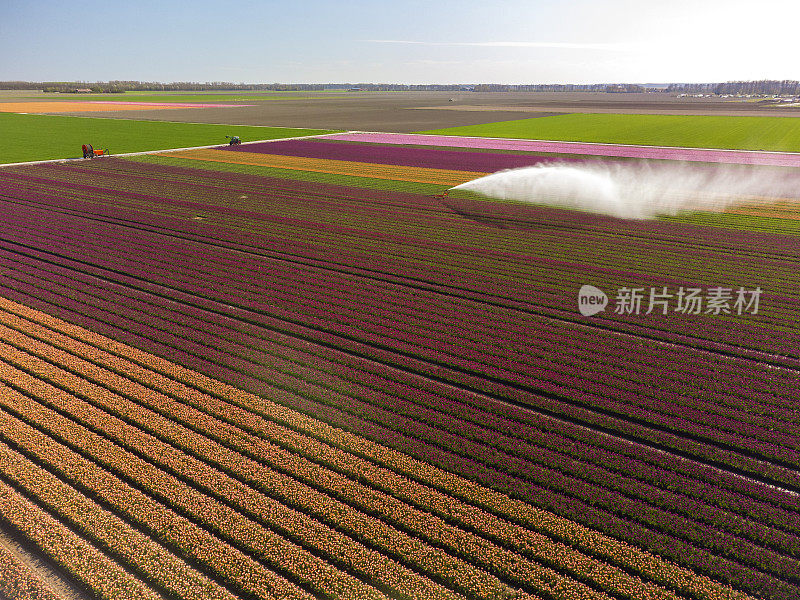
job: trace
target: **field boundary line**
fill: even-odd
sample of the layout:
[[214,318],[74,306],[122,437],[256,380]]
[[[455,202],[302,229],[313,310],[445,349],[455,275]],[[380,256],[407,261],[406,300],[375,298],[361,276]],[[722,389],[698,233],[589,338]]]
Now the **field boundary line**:
[[[155,154],[182,151],[217,148],[223,144],[210,145],[193,147],[174,148],[155,150],[140,151],[99,156],[89,160]],[[43,164],[66,162],[88,160],[77,156],[76,158],[63,158],[0,164],[0,168],[7,167]],[[259,143],[286,141],[313,138],[326,136],[331,134],[326,133],[324,134],[315,134],[304,136],[298,136],[241,142],[242,146]],[[361,133],[348,131],[343,133]]]

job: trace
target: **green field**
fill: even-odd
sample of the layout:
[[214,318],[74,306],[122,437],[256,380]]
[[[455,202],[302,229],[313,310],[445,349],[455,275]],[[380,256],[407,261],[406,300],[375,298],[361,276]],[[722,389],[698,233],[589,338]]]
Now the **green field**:
[[83,143],[91,144],[97,149],[109,149],[112,154],[209,145],[226,143],[225,135],[238,135],[244,141],[252,141],[328,133],[324,130],[186,123],[61,116],[0,113],[0,129],[3,133],[3,143],[0,147],[0,164],[40,160],[81,157],[81,147]]
[[784,117],[751,117],[683,115],[587,114],[566,114],[562,115],[425,131],[420,133],[473,136],[627,144],[800,152],[800,118]]

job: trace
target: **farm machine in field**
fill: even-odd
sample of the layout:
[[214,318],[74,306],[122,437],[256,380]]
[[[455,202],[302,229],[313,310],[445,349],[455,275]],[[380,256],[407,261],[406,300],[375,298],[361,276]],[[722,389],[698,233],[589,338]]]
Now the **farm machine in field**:
[[229,139],[229,145],[240,145],[241,143],[239,136],[224,136]]
[[109,149],[99,150],[95,150],[91,144],[83,144],[82,146],[83,158],[93,158],[97,156],[105,156],[110,154]]

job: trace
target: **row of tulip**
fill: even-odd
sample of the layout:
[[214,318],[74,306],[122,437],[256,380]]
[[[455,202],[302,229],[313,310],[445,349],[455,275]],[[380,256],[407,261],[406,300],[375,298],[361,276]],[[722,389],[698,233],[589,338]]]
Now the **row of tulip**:
[[[736,414],[737,418],[742,418],[746,421],[748,412],[753,412],[753,403],[751,399],[747,406],[748,410],[746,414],[741,412]],[[208,278],[213,281],[214,277],[214,271],[210,272],[202,272],[202,267],[199,269],[203,278],[204,279]],[[524,328],[521,328],[517,330],[509,333],[514,333],[515,336],[525,334]],[[538,335],[537,337],[530,337],[527,341],[530,343],[534,343],[539,339]],[[748,381],[748,385],[752,386],[753,373],[749,373]],[[275,272],[270,272],[271,278],[280,278],[280,274]],[[706,405],[706,412],[714,412],[713,405],[710,406]],[[179,264],[175,264],[174,268],[176,271],[180,271],[180,261],[175,261]],[[684,364],[679,364],[674,367],[677,370],[683,370]],[[774,430],[777,426],[773,423],[768,423],[769,428]],[[213,257],[208,257],[206,263],[213,263]],[[759,419],[770,418],[763,414],[758,417]],[[176,255],[181,255],[178,247],[175,250]],[[364,296],[359,297],[359,302],[364,302]],[[742,387],[739,392],[744,396],[744,387]],[[457,335],[462,335],[465,333],[461,331],[456,331]],[[680,355],[677,355],[680,362],[683,363],[689,362],[685,360],[680,361]],[[313,287],[313,284],[309,283],[309,287]],[[340,287],[335,291],[340,291],[342,287]],[[644,390],[646,391],[649,387],[645,386]],[[642,391],[641,389],[637,389],[637,393]],[[704,397],[704,401],[708,402],[708,399]],[[144,240],[142,246],[146,247]],[[650,358],[645,356],[644,360]],[[731,389],[732,393],[736,389]],[[791,413],[787,412],[787,413],[790,417]],[[651,389],[651,394],[654,393]],[[766,412],[773,412],[771,411],[763,411]],[[141,251],[144,248],[140,248]],[[280,287],[279,285],[274,287]]]
[[[755,445],[744,446],[746,450],[766,451],[768,457],[770,452],[778,452],[777,456],[781,456],[786,460],[792,461],[796,460],[793,456],[791,448],[793,447],[791,440],[785,441],[779,436],[762,427],[755,427],[762,435],[766,435],[770,443],[766,446],[757,444]],[[726,434],[716,433],[715,427],[707,427],[702,434],[713,435],[722,435],[726,438],[724,443],[731,443],[731,440],[735,441],[742,436],[734,436]],[[698,421],[701,425],[703,421],[703,411],[696,411],[695,414],[686,414],[685,408],[680,409],[688,417],[693,418],[692,425],[697,426]],[[344,326],[354,331],[357,331],[356,326],[362,324],[357,320],[351,320],[351,322],[344,322]],[[638,396],[631,391],[625,390],[621,391],[626,394],[626,398],[635,400]],[[610,388],[595,385],[593,392],[596,393],[606,391]],[[129,269],[135,274],[144,275],[148,275],[148,270],[141,270]],[[657,410],[659,403],[655,402],[649,404],[648,410],[652,410],[651,406]],[[789,447],[784,450],[780,450],[775,444],[782,445],[782,441]],[[460,354],[460,348],[456,347],[455,352],[450,352],[453,354]],[[719,422],[719,417],[714,416],[712,423]],[[425,344],[416,344],[419,348],[423,348]],[[479,364],[475,361],[470,361],[472,365]],[[421,337],[417,337],[415,341],[425,339]],[[474,354],[476,349],[474,343],[472,346]],[[229,294],[226,299],[229,300],[233,297]],[[442,356],[437,351],[436,356]],[[441,343],[440,337],[436,342]],[[481,355],[475,354],[476,359]],[[525,382],[521,383],[524,385],[530,385]],[[58,250],[58,245],[54,247]],[[569,377],[568,373],[565,377]]]
[[[189,555],[206,566],[219,579],[239,588],[241,593],[263,596],[300,590],[272,570],[284,574],[314,594],[332,598],[384,598],[378,590],[311,554],[284,537],[190,486],[181,479],[162,470],[81,425],[81,420],[90,428],[101,426],[111,436],[118,437],[125,426],[121,420],[100,413],[89,405],[40,380],[38,376],[47,371],[43,365],[30,376],[16,368],[6,367],[0,375],[5,380],[14,375],[18,385],[28,393],[78,419],[76,423],[37,403],[20,406],[12,400],[2,399],[4,407],[29,423],[25,429],[37,441],[27,449],[62,475],[69,483],[103,499],[116,511],[163,541],[176,552]],[[278,511],[274,516],[283,518],[284,527],[292,528],[298,518]],[[193,478],[198,478],[197,461],[183,460],[184,473],[195,469]],[[257,509],[266,515],[276,512],[276,503],[266,503]],[[329,540],[318,539],[323,543],[343,543],[334,536]],[[358,565],[364,558],[354,553],[351,560]],[[244,502],[240,492],[232,501]],[[89,455],[97,463],[89,461],[80,454]],[[35,361],[19,366],[35,367]],[[51,437],[61,440],[65,446],[52,441]],[[77,468],[83,476],[72,475]],[[67,380],[70,375],[58,372]]]
[[[562,293],[560,300],[563,302],[563,295]],[[773,341],[774,343],[774,340]]]
[[[75,393],[82,392],[108,410],[162,437],[206,461],[215,460],[240,479],[253,479],[253,473],[259,473],[254,482],[281,501],[298,503],[304,511],[331,523],[386,553],[407,562],[456,588],[465,587],[473,597],[501,597],[508,594],[507,589],[498,581],[431,547],[421,544],[374,519],[353,511],[324,495],[294,483],[291,479],[259,469],[258,465],[193,432],[142,407],[69,373],[61,372],[58,378],[47,377],[46,370],[37,360],[17,351],[2,354],[4,359],[37,375]],[[419,593],[448,597],[427,579],[417,577],[376,553],[368,551],[336,531],[285,507],[279,502],[255,492],[233,479],[217,474],[199,461],[193,461],[179,451],[127,426],[123,426],[97,410],[87,409],[87,414],[76,413],[77,409],[59,403],[58,408],[79,418],[93,429],[102,427],[106,436],[155,462],[182,479],[215,495],[222,504],[217,513],[230,513],[229,520],[235,523],[236,515],[227,504],[327,557],[332,561],[407,598]],[[107,372],[97,373],[96,366],[43,344],[34,344],[28,349],[50,360],[103,382],[104,386],[122,388],[128,398],[142,402],[155,402],[158,398],[150,398],[153,392]],[[152,486],[165,479],[157,467],[139,463],[136,471]],[[118,457],[109,449],[104,460],[112,469],[125,453],[120,450]],[[162,499],[175,499],[177,483],[168,484],[172,492],[160,494]],[[8,338],[15,342],[23,341],[18,334],[8,332]],[[102,447],[103,442],[95,440],[88,447]],[[173,417],[180,417],[181,409],[175,407]]]
[[[450,586],[462,587],[476,578],[457,563],[442,557],[435,560],[425,555],[435,551],[423,548],[374,519],[364,517],[362,513],[379,515],[386,521],[451,552],[528,587],[546,586],[548,593],[560,589],[574,597],[585,597],[588,591],[551,570],[522,560],[519,556],[412,508],[403,502],[353,481],[347,477],[281,450],[277,446],[210,417],[205,412],[195,411],[155,391],[150,373],[140,369],[137,373],[146,379],[137,394],[129,379],[105,371],[92,377],[113,391],[122,392],[142,405],[103,403],[106,410],[129,420],[188,452],[265,491],[274,496],[377,546],[395,556],[400,555],[380,540],[388,539],[403,547],[404,559],[421,565],[445,562],[448,571],[436,573],[439,578],[451,577]],[[569,570],[573,576],[584,578],[593,572],[600,572],[604,577],[591,577],[594,583],[632,598],[667,597],[668,593],[585,556],[561,548],[560,557],[569,561],[554,561],[550,555],[559,545],[551,542],[535,552],[535,558],[562,570],[571,564],[583,568]],[[205,447],[192,441],[198,437],[192,432],[151,415],[141,405],[187,425],[222,444],[218,447]],[[80,369],[78,360],[69,361],[70,368],[85,376],[92,374],[90,366],[108,362],[115,370],[125,365],[107,356],[101,363],[97,352],[91,352],[92,362]],[[44,355],[57,364],[67,364],[66,360],[40,344],[28,343],[29,351]],[[258,471],[248,467],[248,462],[227,447],[289,475],[283,476],[264,470]],[[69,338],[58,341],[49,336],[45,343],[55,348],[63,345],[75,352],[85,353],[86,349]],[[203,409],[213,398],[202,397],[193,401]],[[231,419],[229,404],[214,411]],[[300,486],[296,480],[306,480],[312,487]],[[330,494],[348,502],[349,506],[333,499]],[[215,481],[213,488],[220,491],[224,486]],[[10,332],[3,337],[20,339]],[[190,399],[181,394],[178,399],[184,402]],[[273,435],[273,440],[281,440],[281,434]],[[162,461],[165,451],[156,454]],[[540,543],[547,539],[538,535]],[[314,489],[324,490],[324,495]]]
[[0,595],[9,600],[61,600],[52,586],[27,564],[4,546],[0,546]]
[[[68,281],[77,272],[79,278],[91,274],[109,277],[126,286],[135,285],[140,290],[116,295],[102,303],[105,292],[69,292],[78,302],[67,306],[77,307],[87,302],[101,310],[96,315],[110,314],[114,306],[125,307],[122,318],[149,325],[149,329],[137,328],[157,343],[166,342],[174,351],[179,348],[183,351],[182,358],[189,354],[199,357],[212,358],[219,368],[216,372],[228,377],[237,372],[242,376],[239,380],[262,386],[265,379],[286,391],[296,389],[311,397],[296,401],[296,406],[315,411],[322,400],[330,404],[325,414],[340,421],[349,421],[347,426],[357,430],[362,427],[372,435],[385,437],[399,448],[408,439],[396,436],[400,428],[418,438],[416,451],[441,446],[440,437],[444,435],[452,454],[464,459],[482,461],[481,454],[488,451],[495,468],[479,472],[481,477],[494,472],[496,476],[513,475],[511,479],[505,478],[508,484],[516,488],[515,480],[531,465],[536,465],[539,473],[551,473],[540,469],[558,467],[553,460],[569,466],[561,471],[569,477],[578,476],[574,481],[586,481],[583,493],[590,494],[592,477],[596,480],[609,470],[587,469],[588,460],[564,461],[564,453],[541,449],[539,444],[519,445],[524,435],[509,436],[497,435],[497,444],[493,447],[491,440],[496,428],[485,429],[477,426],[481,413],[476,412],[472,424],[460,420],[458,426],[467,427],[465,434],[457,438],[448,438],[447,421],[442,415],[445,408],[428,413],[422,411],[426,398],[422,396],[387,410],[397,397],[416,387],[406,381],[394,370],[391,378],[373,376],[369,382],[356,383],[357,367],[344,368],[336,361],[330,361],[321,369],[314,364],[313,354],[297,352],[284,358],[285,344],[268,346],[266,351],[251,357],[274,361],[279,356],[278,369],[253,369],[254,361],[247,361],[247,346],[259,345],[258,337],[252,337],[241,345],[221,325],[214,332],[213,353],[209,354],[209,344],[198,335],[198,326],[203,321],[201,307],[225,314],[226,318],[235,318],[235,312],[220,309],[221,303],[244,308],[256,306],[262,314],[238,311],[254,327],[272,327],[291,335],[297,335],[323,343],[338,344],[356,354],[399,366],[398,349],[414,358],[411,367],[423,374],[432,374],[458,384],[465,384],[477,390],[487,391],[497,399],[505,397],[520,402],[535,402],[543,407],[560,401],[553,398],[543,398],[520,388],[536,389],[540,379],[542,385],[550,385],[549,392],[562,400],[558,414],[569,413],[569,403],[585,404],[579,418],[590,424],[586,417],[593,413],[597,424],[612,422],[620,431],[631,432],[638,437],[645,428],[640,425],[632,425],[629,421],[631,415],[637,415],[634,408],[640,400],[637,394],[629,392],[628,398],[619,395],[625,393],[628,380],[622,373],[601,380],[589,378],[593,387],[607,395],[629,401],[629,406],[615,416],[613,412],[599,413],[594,405],[598,400],[599,394],[589,395],[575,391],[588,384],[585,377],[571,378],[572,370],[559,370],[559,365],[548,356],[545,342],[540,347],[539,354],[533,354],[539,361],[524,357],[515,358],[513,352],[498,352],[488,344],[481,348],[477,335],[464,336],[464,342],[457,336],[443,336],[444,344],[438,347],[432,344],[432,339],[438,330],[446,329],[447,321],[443,314],[432,327],[423,327],[419,314],[411,324],[414,331],[404,340],[405,331],[392,327],[382,327],[380,318],[371,319],[367,313],[349,309],[343,302],[339,304],[336,311],[325,311],[316,291],[290,295],[289,283],[268,297],[290,309],[277,309],[253,302],[258,294],[258,287],[244,288],[227,287],[220,291],[214,290],[204,298],[196,276],[187,268],[175,274],[175,278],[160,278],[158,262],[148,260],[146,255],[153,252],[152,247],[137,257],[135,253],[116,253],[110,255],[128,262],[118,262],[117,273],[110,272],[112,265],[92,259],[93,265],[80,265],[78,255],[72,254],[72,260],[56,257],[59,266],[40,270],[34,279],[28,278],[24,283],[42,290],[50,289],[54,292],[71,288]],[[754,422],[745,442],[753,444],[751,448],[745,447],[735,451],[741,440],[720,438],[729,448],[726,460],[738,461],[731,464],[744,465],[755,473],[770,473],[769,476],[790,477],[779,465],[766,465],[768,469],[759,471],[761,465],[741,454],[743,450],[757,449],[761,452],[776,452],[782,445],[786,445],[786,451],[791,452],[791,444],[782,444],[779,438]],[[183,329],[175,328],[175,322],[182,320],[179,310],[169,313],[164,306],[148,319],[143,308],[153,306],[152,295],[142,293],[146,289],[163,294],[165,284],[173,288],[166,295],[185,304],[192,303],[197,320]],[[638,496],[655,496],[660,503],[679,501],[679,496],[659,496],[655,488],[641,487],[636,477],[616,484],[615,493],[623,492],[626,498],[636,497],[637,489],[643,490]],[[715,515],[710,511],[699,510],[699,517],[716,524],[729,523],[725,527],[734,528],[744,526],[744,537],[764,539],[763,531],[741,522],[728,521],[725,514]],[[393,264],[403,262],[398,253],[395,259],[384,254],[375,256],[367,265],[355,261],[356,256],[346,258],[350,270],[377,267],[382,273],[390,271]],[[460,274],[461,281],[474,289],[502,265],[504,261],[497,261],[490,267]],[[28,247],[59,250],[58,245],[50,243],[58,240],[42,237],[38,239],[19,237]],[[508,370],[497,370],[504,359],[535,376],[524,380],[516,380]],[[712,407],[707,413],[730,418],[735,426],[736,411],[733,403],[726,405],[721,403]],[[51,263],[54,256],[37,251],[8,246],[18,260],[22,251],[35,259],[47,258]],[[667,439],[672,435],[663,423],[645,434],[651,438]],[[791,432],[791,426],[781,424],[792,420],[791,411],[785,411],[786,417],[774,418],[771,423]],[[105,253],[109,245],[82,246],[92,252],[84,254],[91,258]],[[718,449],[709,447],[702,451],[692,450],[693,455],[718,458],[721,454]],[[45,270],[53,268],[61,269],[62,273],[54,282],[45,282]],[[393,308],[383,304],[384,314],[374,309],[382,306],[376,301],[368,308],[381,318],[390,314]],[[199,231],[208,240],[218,233],[212,228],[205,230],[200,226],[191,228],[192,235]],[[654,404],[651,412],[645,415],[650,419],[659,418],[664,410]],[[361,426],[353,406],[370,417]],[[405,414],[405,420],[397,419],[393,426],[389,419],[391,414]],[[437,270],[430,265],[421,268],[432,278]],[[508,271],[509,275],[519,279],[525,272],[515,267],[516,271]],[[546,367],[536,374],[531,367],[535,361]],[[704,434],[719,437],[721,433],[711,426]],[[577,363],[587,355],[575,353],[570,361]],[[383,390],[384,382],[396,381],[394,389]],[[353,230],[347,230],[340,239],[353,239]],[[334,237],[317,240],[321,247],[328,244]],[[437,360],[445,367],[432,369],[431,360]],[[486,375],[498,374],[497,381],[486,382]],[[420,420],[431,416],[426,422],[431,426],[420,428]],[[792,547],[785,536],[778,546]],[[347,402],[354,398],[363,404],[347,406]],[[457,446],[454,439],[466,439],[468,443]],[[341,235],[327,227],[325,235]],[[557,386],[550,384],[553,379],[560,380],[563,385]],[[481,326],[488,328],[493,321],[486,319]],[[181,346],[179,339],[195,340]],[[246,271],[241,269],[236,276],[244,278]],[[20,229],[13,233],[15,238],[24,234]],[[177,235],[188,235],[190,230],[186,228],[187,234],[175,229]],[[407,278],[409,271],[407,267],[400,275]],[[410,307],[403,315],[415,315]],[[190,257],[186,255],[186,267],[191,266]],[[539,465],[541,461],[550,461],[550,466]],[[767,409],[767,395],[764,394],[764,409]],[[448,453],[440,453],[436,455],[443,459]],[[128,326],[132,336],[136,327]],[[444,304],[440,304],[440,313],[444,312]],[[424,259],[430,260],[436,256],[432,254]],[[740,389],[735,396],[743,398]],[[225,282],[220,278],[218,282],[221,287]],[[172,334],[172,338],[164,337],[167,332]],[[293,313],[292,306],[297,306],[298,310]],[[377,348],[375,344],[382,344],[384,348]],[[776,569],[782,572],[783,567],[779,565]],[[678,406],[687,407],[686,401]],[[513,461],[506,461],[506,457],[512,457]],[[517,473],[504,473],[516,469]],[[479,406],[477,397],[473,404]],[[30,263],[23,268],[29,270]],[[142,304],[142,297],[148,297]],[[468,356],[474,350],[476,355]],[[114,218],[124,218],[122,214]],[[66,250],[60,254],[68,255]],[[130,275],[139,277],[138,281]],[[550,489],[549,483],[544,489]]]
[[[529,498],[540,504],[567,514],[601,529],[614,531],[645,546],[654,547],[677,560],[722,576],[748,588],[779,589],[782,585],[767,577],[705,552],[699,552],[670,536],[666,539],[662,533],[654,538],[652,529],[631,528],[631,523],[602,510],[598,512],[589,505],[579,505],[577,510],[574,502],[554,496],[535,494],[528,484],[519,485],[505,475],[478,465],[471,460],[455,459],[451,454],[443,453],[428,445],[392,432],[388,442],[403,447],[405,451],[423,457],[447,468],[455,468],[491,485],[500,485],[504,489],[525,498]],[[366,427],[361,420],[346,416],[343,422],[341,416],[326,410],[324,406],[314,404],[308,408],[348,428],[358,427],[370,433],[374,431],[374,427]]]
[[[159,590],[187,598],[222,598],[234,600],[234,596],[185,564],[181,559],[167,552],[159,544],[128,525],[125,521],[27,459],[3,441],[0,445],[0,460],[4,480],[10,483],[17,491],[5,483],[0,483],[4,516],[94,593],[104,598],[160,598]],[[3,438],[16,446],[32,436],[28,428],[4,410],[0,414],[3,425]],[[57,520],[34,505],[21,499],[20,492],[32,497],[56,516]],[[7,387],[2,397],[23,402],[28,400]],[[138,578],[128,571],[125,566],[139,574]],[[77,537],[73,529],[87,538]]]
[[299,140],[292,140],[248,144],[244,146],[228,146],[221,149],[237,152],[257,153],[362,162],[387,165],[397,165],[469,171],[495,172],[501,170],[528,166],[554,160],[553,158],[532,154],[509,154],[426,148],[413,148],[396,145],[362,144],[346,144],[320,140]]
[[[431,479],[429,466],[411,461],[406,457],[273,403],[268,402],[179,366],[11,302],[2,301],[5,322],[18,326],[55,347],[64,347],[89,358],[95,363],[147,385],[149,389],[169,392],[176,400],[164,399],[159,403],[163,413],[168,405],[180,406],[177,400],[199,406],[220,418],[224,416],[260,436],[262,440],[239,433],[229,434],[219,439],[230,447],[252,454],[263,462],[275,464],[296,478],[315,482],[318,487],[330,487],[338,481],[337,492],[357,500],[357,496],[348,493],[356,478],[411,500],[414,504],[450,518],[463,519],[469,529],[482,531],[492,537],[500,537],[530,552],[547,542],[545,553],[553,552],[553,545],[539,534],[516,527],[473,506],[461,502],[378,465],[389,462],[394,469],[418,479]],[[311,463],[298,462],[298,457],[274,450],[271,442],[288,442],[291,450],[300,451],[349,475],[349,480]],[[685,572],[677,579],[701,598],[725,592],[725,588],[706,587],[709,582]],[[567,563],[579,560],[578,565],[587,574],[603,569],[601,562],[591,566],[591,559],[582,558],[567,546],[556,545],[561,558],[568,558]],[[197,428],[203,423],[202,413],[194,413],[183,406],[186,422]],[[523,505],[507,498],[497,507],[519,505],[506,514],[515,516]],[[461,494],[478,488],[463,481],[457,488]],[[218,420],[211,428],[218,436],[227,430]],[[280,426],[278,421],[309,432],[311,436]],[[539,512],[534,520],[540,523],[554,519]],[[625,547],[615,542],[618,554],[635,557],[635,552],[618,552]],[[394,501],[393,512],[411,510]],[[375,492],[382,502],[391,503],[391,497]],[[652,556],[645,560],[651,567],[658,563]],[[679,568],[665,564],[668,573]],[[367,461],[358,456],[369,455],[373,460]],[[503,499],[497,493],[488,492],[496,499]],[[636,584],[628,576],[627,585]],[[433,479],[439,482],[439,474],[434,473]],[[626,577],[623,570],[616,577]],[[642,562],[643,555],[633,563]],[[640,587],[638,594],[647,591]]]
[[580,154],[585,155],[696,161],[712,163],[773,165],[800,167],[800,158],[794,153],[769,152],[711,149],[615,144],[517,139],[492,138],[445,135],[354,132],[325,135],[321,139],[349,142],[386,144],[400,144],[481,149],[493,149],[535,152],[551,152],[563,154]]

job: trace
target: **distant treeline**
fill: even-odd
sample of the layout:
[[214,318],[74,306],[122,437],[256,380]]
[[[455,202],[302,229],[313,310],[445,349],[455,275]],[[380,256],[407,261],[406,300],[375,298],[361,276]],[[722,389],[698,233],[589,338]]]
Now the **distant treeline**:
[[293,84],[237,84],[229,82],[176,82],[168,83],[129,81],[87,82],[36,82],[14,81],[0,82],[0,89],[41,90],[48,92],[75,93],[79,91],[90,91],[98,93],[119,93],[130,91],[308,91],[335,90],[394,91],[465,91],[488,92],[526,91],[535,92],[595,92],[628,93],[651,91],[679,93],[728,94],[763,94],[800,95],[800,82],[792,80],[777,81],[765,80],[761,81],[737,81],[722,83],[677,83],[657,88],[652,88],[635,84],[476,84],[424,84],[420,85],[361,83]]
[[128,81],[90,82],[39,82],[8,81],[0,83],[0,89],[41,90],[48,92],[73,93],[80,91],[90,91],[98,93],[120,93],[128,91],[310,91],[333,90],[394,91],[479,91],[484,92],[507,91],[557,91],[642,92],[647,90],[643,86],[628,84],[594,84],[590,85],[562,84],[509,85],[505,84],[423,84],[417,85],[403,84],[348,83],[308,84],[236,84],[228,82],[179,82],[167,83]]
[[722,83],[684,84],[670,84],[665,91],[679,93],[730,94],[771,95],[800,95],[800,82],[795,80],[763,80],[761,81],[737,81]]

